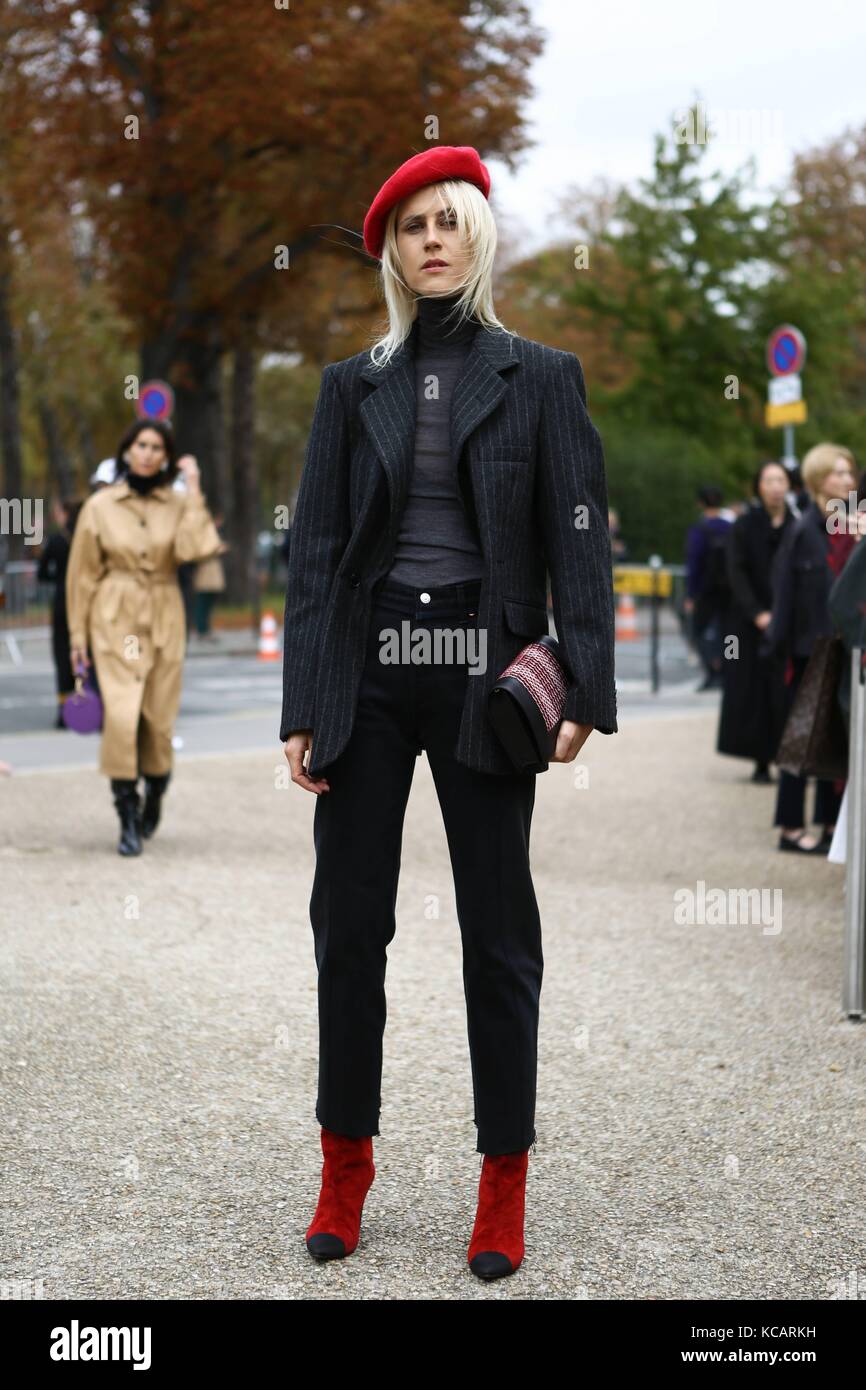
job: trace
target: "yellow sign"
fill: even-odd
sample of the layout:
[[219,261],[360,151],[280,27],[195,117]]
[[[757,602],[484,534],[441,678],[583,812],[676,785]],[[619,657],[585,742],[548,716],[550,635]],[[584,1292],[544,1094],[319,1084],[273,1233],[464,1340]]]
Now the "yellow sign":
[[670,597],[672,590],[672,576],[670,571],[662,569],[614,566],[613,592],[648,596],[654,594],[660,597]]
[[802,399],[779,405],[765,404],[765,423],[767,427],[772,428],[790,424],[803,424],[807,418],[806,402]]

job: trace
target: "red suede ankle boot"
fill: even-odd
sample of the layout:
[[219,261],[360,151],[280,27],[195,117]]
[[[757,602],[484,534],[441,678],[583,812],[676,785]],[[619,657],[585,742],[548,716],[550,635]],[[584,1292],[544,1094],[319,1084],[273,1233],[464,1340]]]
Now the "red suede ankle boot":
[[371,1136],[352,1138],[321,1127],[321,1142],[324,1159],[321,1190],[314,1218],[306,1233],[306,1242],[309,1253],[319,1260],[341,1258],[352,1253],[358,1245],[363,1202],[375,1176]]
[[513,1273],[521,1263],[525,1252],[524,1236],[525,1186],[529,1150],[501,1155],[484,1155],[479,1186],[478,1204],[474,1228],[468,1252],[468,1261],[472,1272],[482,1279],[491,1280]]

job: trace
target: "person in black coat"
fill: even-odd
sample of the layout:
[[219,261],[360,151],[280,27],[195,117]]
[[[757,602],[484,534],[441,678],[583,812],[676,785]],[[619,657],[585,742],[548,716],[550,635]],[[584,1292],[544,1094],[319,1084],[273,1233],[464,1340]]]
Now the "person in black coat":
[[[850,738],[851,710],[853,699],[852,680],[866,679],[866,585],[866,545],[862,542],[866,534],[866,510],[862,509],[866,494],[866,470],[861,475],[858,488],[855,546],[847,562],[831,587],[828,606],[831,618],[846,650],[846,657],[838,687],[837,698]],[[855,647],[860,649],[857,675],[852,668],[852,652]],[[850,800],[849,790],[846,786],[840,813],[844,817],[845,803]],[[834,854],[834,862],[843,862],[847,856],[846,852],[841,860]]]
[[781,464],[772,460],[760,466],[753,480],[753,500],[728,531],[726,557],[731,599],[724,625],[726,640],[736,637],[736,649],[723,663],[723,693],[717,739],[717,752],[756,761],[752,781],[770,783],[769,763],[773,760],[784,725],[786,701],[782,662],[770,652],[764,635],[772,617],[771,569],[786,529],[796,520],[789,502],[789,475]]
[[721,687],[723,672],[723,618],[730,601],[726,561],[727,539],[732,523],[728,517],[722,515],[723,493],[716,485],[707,485],[698,490],[697,499],[703,511],[702,519],[688,529],[686,545],[686,587],[685,612],[691,616],[693,642],[705,669],[705,679],[697,689],[703,691]]
[[60,529],[49,536],[41,553],[37,570],[38,583],[54,585],[51,615],[53,661],[55,666],[58,704],[55,726],[60,729],[65,728],[62,716],[63,702],[74,689],[75,681],[70,659],[70,649],[66,605],[66,571],[73,532],[81,503],[65,500],[56,504],[54,515]]
[[[855,549],[831,588],[829,598],[829,612],[836,629],[844,644],[848,655],[839,684],[838,699],[846,724],[850,724],[852,666],[850,658],[854,646],[866,651],[866,545],[862,544],[866,529],[866,511],[858,511],[858,532],[855,538]],[[860,499],[866,498],[866,471],[861,476],[858,494]]]
[[[773,616],[767,631],[770,647],[786,661],[787,712],[791,707],[817,637],[832,635],[835,629],[829,610],[830,590],[855,545],[855,533],[830,525],[837,503],[857,494],[853,455],[846,447],[822,442],[807,453],[802,464],[802,476],[811,501],[785,536],[773,569]],[[806,779],[782,770],[780,776],[774,824],[780,826],[779,850],[828,853],[841,801],[841,789],[832,780],[816,779],[814,822],[824,826],[820,837],[806,833],[804,822]]]

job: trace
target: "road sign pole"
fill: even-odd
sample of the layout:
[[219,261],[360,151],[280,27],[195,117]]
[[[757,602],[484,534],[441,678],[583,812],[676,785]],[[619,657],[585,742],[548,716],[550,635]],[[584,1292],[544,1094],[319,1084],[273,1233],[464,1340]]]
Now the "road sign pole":
[[797,461],[795,453],[794,436],[795,426],[792,424],[787,424],[783,426],[783,434],[784,442],[783,446],[784,454],[783,461],[787,466],[792,467],[796,466]]
[[855,646],[852,651],[849,741],[849,762],[846,805],[847,813],[846,878],[843,1007],[849,1017],[862,1018],[866,1012],[866,670],[863,665],[863,649]]
[[652,588],[650,600],[650,654],[651,676],[651,693],[658,693],[660,683],[659,674],[659,609],[660,605],[659,580],[662,561],[660,555],[651,555],[648,562],[652,573]]

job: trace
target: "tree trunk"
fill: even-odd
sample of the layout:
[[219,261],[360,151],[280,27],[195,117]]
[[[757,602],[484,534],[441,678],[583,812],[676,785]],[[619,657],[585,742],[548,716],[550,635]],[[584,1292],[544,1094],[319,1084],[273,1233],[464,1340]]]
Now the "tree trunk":
[[[12,272],[12,256],[7,225],[0,220],[0,451],[2,455],[3,471],[0,495],[8,499],[22,499],[23,484],[18,347],[11,312]],[[3,550],[3,541],[7,542],[6,554],[9,559],[25,559],[24,535],[12,533],[7,537],[0,537],[0,555]]]
[[260,521],[260,495],[258,471],[254,445],[254,414],[256,364],[255,351],[250,347],[244,346],[237,349],[234,355],[232,386],[231,460],[232,498],[228,537],[231,547],[226,556],[229,602],[251,603],[253,627],[258,628],[260,596],[256,558],[256,542]]
[[213,513],[226,512],[229,498],[227,472],[221,374],[223,347],[214,321],[200,321],[194,332],[179,341],[170,331],[145,343],[142,348],[142,384],[154,378],[170,382],[175,394],[175,416],[172,422],[179,454],[189,453],[195,456],[201,470],[201,486]]
[[38,399],[37,410],[45,442],[51,483],[60,499],[72,498],[74,494],[74,476],[71,461],[63,442],[62,433],[55,410],[43,399]]
[[96,447],[90,422],[87,418],[81,417],[78,424],[79,438],[79,457],[83,465],[84,475],[84,496],[89,490],[89,481],[90,477],[100,461],[96,453]]

